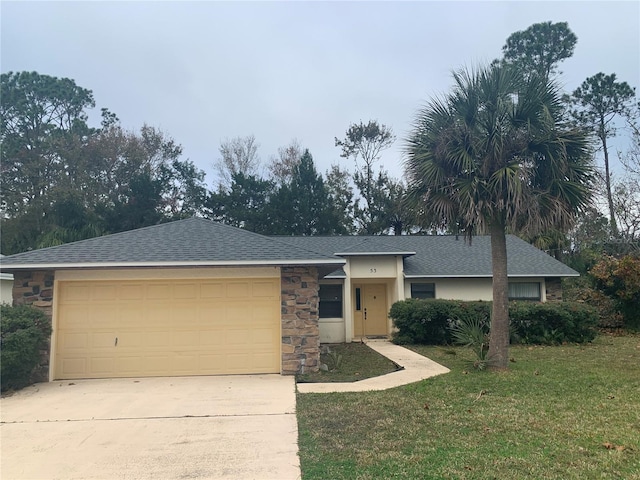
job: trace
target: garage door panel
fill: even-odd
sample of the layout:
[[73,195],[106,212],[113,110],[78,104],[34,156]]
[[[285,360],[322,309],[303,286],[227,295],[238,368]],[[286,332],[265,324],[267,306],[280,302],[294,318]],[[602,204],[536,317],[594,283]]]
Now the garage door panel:
[[[107,313],[100,317],[107,317],[104,319],[104,323],[112,324],[113,320],[116,320],[116,326],[125,328],[131,325],[137,326],[144,322],[148,317],[148,310],[144,305],[139,302],[132,303],[134,304],[118,303],[115,307],[116,313],[115,317]],[[107,311],[110,312],[111,308]]]
[[165,372],[171,371],[172,363],[172,358],[168,355],[159,354],[157,355],[149,355],[144,357],[143,362],[143,370],[144,374],[150,375],[157,374],[162,374]]
[[174,285],[173,290],[173,299],[195,299],[199,297],[199,284],[195,283],[189,283],[185,284],[180,284]]
[[60,282],[57,309],[57,333],[55,371],[56,378],[78,378],[165,375],[195,375],[245,373],[278,373],[280,369],[280,284],[277,278],[264,279],[225,279],[133,281]]
[[109,349],[116,347],[116,339],[121,340],[118,336],[116,331],[108,331],[104,332],[94,332],[89,335],[89,343],[88,348],[93,349],[98,349],[102,348]]
[[69,304],[65,309],[65,315],[59,322],[59,328],[72,327],[81,327],[85,325],[89,320],[87,316],[86,308],[84,306],[78,305]]
[[89,347],[89,343],[90,333],[76,333],[60,332],[58,336],[58,343],[59,349],[73,350],[74,349],[86,349]]
[[90,289],[88,286],[81,284],[74,284],[69,286],[59,293],[60,297],[60,301],[65,302],[83,302],[90,297]]
[[97,302],[102,301],[113,301],[117,300],[118,296],[118,286],[113,284],[107,284],[105,285],[98,285],[94,288],[90,290],[90,296],[92,300]]
[[120,356],[115,359],[115,365],[116,371],[121,372],[127,376],[139,376],[144,370],[144,364],[145,358],[137,354],[129,354],[131,355]]
[[173,345],[177,347],[191,347],[200,345],[199,338],[199,332],[195,331],[188,331],[184,332],[175,332],[173,339]]
[[226,297],[226,285],[222,282],[205,282],[200,285],[200,295],[202,299],[218,299]]
[[252,294],[254,298],[266,297],[271,298],[278,296],[279,292],[276,286],[271,282],[265,282],[257,281],[253,283]]
[[227,298],[251,298],[251,290],[249,282],[239,282],[230,282],[227,287]]
[[226,344],[226,340],[225,331],[220,331],[212,330],[214,331],[207,330],[201,332],[200,337],[200,344],[203,348],[207,349],[211,348],[224,346]]
[[268,346],[273,344],[274,340],[273,330],[266,328],[257,328],[259,329],[254,329],[249,332],[248,342],[253,344],[260,345],[264,345]]
[[148,305],[144,314],[149,324],[152,324],[156,328],[169,328],[173,324],[175,313],[171,307],[166,305],[156,303],[154,301],[149,305]]
[[163,301],[171,298],[171,283],[158,283],[156,284],[149,284],[147,287],[147,299],[152,300]]
[[173,373],[177,375],[188,375],[192,372],[200,370],[199,369],[198,355],[178,355],[174,358],[173,367]]
[[112,376],[116,370],[116,359],[112,356],[104,357],[97,356],[93,357],[90,357],[86,363],[87,367],[85,372],[77,372],[85,375],[90,374],[100,376]]
[[88,371],[87,364],[87,358],[83,357],[77,358],[70,357],[64,359],[61,363],[61,370],[64,375],[68,375],[71,378],[77,378],[73,376],[80,375],[86,375]]
[[150,348],[160,348],[164,349],[168,348],[171,344],[172,333],[169,331],[153,331],[145,333],[145,345]]
[[142,301],[145,296],[145,284],[139,283],[126,282],[118,286],[118,299],[128,301],[135,300]]

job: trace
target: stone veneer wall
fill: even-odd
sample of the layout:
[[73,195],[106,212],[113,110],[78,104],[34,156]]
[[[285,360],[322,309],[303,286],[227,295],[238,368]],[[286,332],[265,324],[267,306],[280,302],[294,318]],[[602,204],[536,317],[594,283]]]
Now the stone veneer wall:
[[562,296],[563,296],[561,280],[560,278],[545,278],[546,290],[546,300],[549,302],[553,302],[562,301]]
[[[53,304],[54,272],[50,271],[29,271],[14,273],[13,300],[13,305],[31,305],[41,310],[52,320]],[[41,357],[40,364],[36,369],[32,378],[33,382],[48,381],[50,356],[50,337],[45,349],[41,350],[40,355]]]
[[318,292],[319,288],[317,268],[313,267],[282,267],[281,272],[282,339],[282,374],[289,375],[301,373],[318,371],[320,355],[319,342],[318,306],[319,302]]

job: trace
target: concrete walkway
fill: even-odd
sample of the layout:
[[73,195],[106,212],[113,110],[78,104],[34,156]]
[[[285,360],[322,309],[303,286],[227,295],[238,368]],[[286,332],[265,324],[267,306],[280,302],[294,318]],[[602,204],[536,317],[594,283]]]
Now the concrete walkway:
[[415,352],[394,344],[387,340],[368,340],[367,345],[372,349],[403,367],[404,369],[377,377],[365,379],[357,382],[341,383],[297,383],[297,390],[301,393],[357,392],[383,390],[415,382],[438,375],[449,372],[449,369]]

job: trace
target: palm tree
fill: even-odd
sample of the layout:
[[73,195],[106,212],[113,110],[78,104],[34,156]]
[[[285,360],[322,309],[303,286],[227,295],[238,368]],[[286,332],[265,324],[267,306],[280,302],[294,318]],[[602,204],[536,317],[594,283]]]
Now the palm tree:
[[493,306],[489,358],[493,369],[508,368],[509,329],[506,230],[532,235],[550,228],[567,228],[579,212],[589,205],[592,190],[593,174],[588,138],[585,132],[562,123],[563,111],[559,92],[553,83],[536,78],[525,79],[516,70],[507,66],[494,65],[473,71],[463,70],[453,73],[454,87],[447,95],[430,101],[418,114],[406,144],[406,167],[412,203],[432,225],[457,229],[470,241],[473,234],[490,233],[491,241],[493,280]]

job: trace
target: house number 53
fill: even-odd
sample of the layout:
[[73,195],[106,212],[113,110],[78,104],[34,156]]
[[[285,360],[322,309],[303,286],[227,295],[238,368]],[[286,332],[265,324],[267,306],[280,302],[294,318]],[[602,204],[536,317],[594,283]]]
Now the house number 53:
[[376,273],[377,271],[377,269],[375,268],[370,268],[370,273]]

